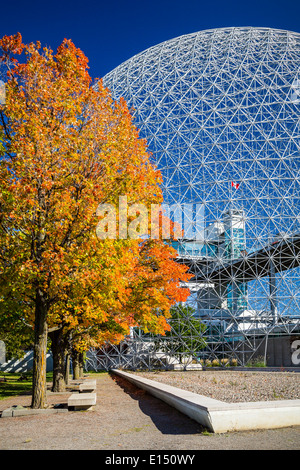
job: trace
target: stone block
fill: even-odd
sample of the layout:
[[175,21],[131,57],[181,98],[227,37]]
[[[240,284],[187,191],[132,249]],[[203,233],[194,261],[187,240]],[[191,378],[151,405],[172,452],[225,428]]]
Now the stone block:
[[88,410],[94,408],[92,407],[96,405],[96,393],[73,393],[68,399],[68,408],[72,408],[75,410]]
[[96,380],[87,380],[80,384],[79,385],[79,391],[82,392],[86,393],[87,392],[95,392],[97,387]]

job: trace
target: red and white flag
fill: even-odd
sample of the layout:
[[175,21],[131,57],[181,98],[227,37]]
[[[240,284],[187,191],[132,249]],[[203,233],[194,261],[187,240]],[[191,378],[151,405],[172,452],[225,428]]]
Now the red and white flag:
[[235,187],[233,188],[238,189],[240,184],[239,183],[231,182],[231,187]]

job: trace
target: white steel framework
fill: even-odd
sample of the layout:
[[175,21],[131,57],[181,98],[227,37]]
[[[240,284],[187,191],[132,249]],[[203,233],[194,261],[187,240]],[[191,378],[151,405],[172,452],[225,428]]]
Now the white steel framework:
[[158,362],[165,365],[183,356],[197,358],[235,358],[240,365],[249,362],[258,352],[267,356],[267,340],[275,335],[299,335],[300,290],[299,245],[300,231],[300,155],[299,150],[300,112],[300,33],[266,28],[242,27],[208,30],[179,37],[155,46],[129,59],[104,77],[104,85],[111,89],[114,98],[124,97],[132,111],[141,136],[146,138],[155,163],[162,172],[164,196],[166,204],[187,204],[200,205],[203,217],[197,227],[191,214],[187,237],[177,243],[178,261],[188,263],[193,274],[191,296],[187,303],[193,306],[195,314],[206,326],[205,333],[183,328],[190,335],[204,335],[207,347],[198,351],[189,349],[190,342],[186,342],[186,348],[179,348],[177,338],[184,344],[186,336],[177,329],[162,344],[161,339],[145,337],[137,329],[122,345],[105,347],[100,354],[103,366],[151,367]]

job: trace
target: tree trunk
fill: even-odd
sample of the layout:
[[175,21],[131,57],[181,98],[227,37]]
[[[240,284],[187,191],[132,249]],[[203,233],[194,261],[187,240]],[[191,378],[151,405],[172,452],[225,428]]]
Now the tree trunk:
[[36,294],[35,317],[35,335],[34,348],[33,371],[32,401],[31,406],[33,408],[45,408],[46,404],[46,366],[47,344],[47,307],[45,299],[40,289],[37,289]]
[[80,377],[80,367],[79,352],[74,350],[72,352],[72,361],[73,375],[73,379],[78,380]]
[[79,369],[80,377],[83,377],[84,373],[84,357],[83,353],[80,353],[79,356]]
[[70,367],[70,356],[69,352],[66,353],[65,366],[65,384],[68,385],[69,385],[69,381]]
[[63,328],[61,328],[50,333],[49,334],[51,341],[51,347],[53,358],[53,379],[52,392],[61,392],[65,391],[65,343],[64,339]]

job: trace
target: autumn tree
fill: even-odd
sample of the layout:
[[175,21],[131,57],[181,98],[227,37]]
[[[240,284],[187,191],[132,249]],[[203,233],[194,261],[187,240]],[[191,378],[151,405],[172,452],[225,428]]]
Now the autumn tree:
[[32,408],[43,408],[46,403],[46,348],[49,333],[55,348],[64,335],[73,336],[77,348],[85,349],[92,342],[99,344],[115,335],[118,340],[134,323],[161,333],[168,327],[165,318],[171,305],[183,296],[178,277],[185,275],[185,269],[175,265],[173,252],[162,242],[142,242],[137,239],[99,240],[96,235],[97,209],[100,203],[117,205],[120,195],[126,195],[129,204],[142,203],[148,207],[161,202],[160,173],[151,165],[145,140],[140,139],[124,100],[115,102],[99,80],[94,87],[88,72],[88,59],[70,40],[64,40],[55,53],[49,48],[41,48],[40,42],[23,45],[21,34],[0,39],[0,60],[7,70],[6,103],[0,106],[0,135],[3,141],[0,174],[1,185],[0,202],[1,300],[13,299],[16,304],[24,306],[19,318],[34,327],[34,356]]
[[95,233],[94,238],[90,237],[89,243],[86,247],[86,256],[82,260],[66,289],[61,295],[59,300],[53,308],[49,319],[50,325],[53,329],[51,336],[53,350],[54,366],[53,389],[57,391],[64,390],[64,366],[65,356],[68,349],[72,351],[73,363],[77,354],[81,354],[91,346],[109,340],[119,342],[128,329],[124,328],[127,318],[120,315],[121,308],[120,299],[124,298],[127,284],[127,277],[134,270],[132,251],[133,242],[129,240],[98,240]]
[[19,34],[12,37],[5,37],[0,41],[1,61],[7,65],[6,104],[1,106],[1,119],[5,153],[1,160],[1,226],[2,276],[3,297],[12,292],[16,301],[23,299],[32,305],[27,312],[34,325],[35,335],[32,408],[45,407],[46,363],[46,352],[49,314],[56,302],[61,301],[86,255],[90,237],[94,237],[97,221],[95,213],[100,202],[115,202],[119,194],[125,194],[133,201],[155,202],[161,197],[158,185],[159,175],[150,163],[145,142],[140,139],[124,101],[114,102],[100,81],[95,89],[88,73],[88,61],[82,52],[69,40],[64,40],[55,53],[49,48],[41,48],[40,43],[24,45]]
[[[186,300],[189,290],[180,288],[180,281],[186,281],[190,277],[186,272],[186,267],[175,262],[176,253],[174,249],[161,240],[149,240],[127,240],[127,250],[122,249],[124,241],[116,240],[96,243],[94,257],[91,252],[86,262],[81,265],[81,274],[84,278],[77,283],[73,283],[73,293],[69,290],[68,295],[62,304],[56,304],[57,315],[52,315],[52,320],[62,327],[51,334],[54,346],[54,373],[53,386],[55,391],[61,391],[64,387],[64,369],[66,346],[72,347],[73,361],[77,363],[77,358],[91,347],[100,347],[106,342],[118,344],[128,334],[130,326],[138,326],[155,334],[163,335],[170,329],[167,319],[170,314],[170,308],[178,302]],[[86,269],[92,269],[94,276],[85,276]]]

